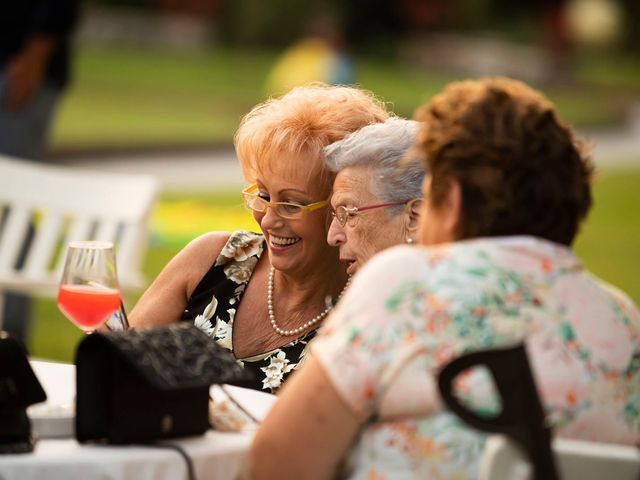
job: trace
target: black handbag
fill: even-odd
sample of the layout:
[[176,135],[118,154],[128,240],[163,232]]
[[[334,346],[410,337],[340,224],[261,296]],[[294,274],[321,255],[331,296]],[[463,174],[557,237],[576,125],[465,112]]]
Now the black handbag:
[[253,376],[239,364],[231,352],[220,347],[207,335],[192,324],[181,323],[165,327],[117,332],[94,333],[85,337],[78,346],[75,359],[77,388],[75,425],[78,442],[94,441],[114,444],[147,443],[155,440],[203,434],[209,427],[208,414],[209,390],[211,384],[229,384],[245,386],[251,382]]
[[28,362],[26,349],[20,342],[10,337],[4,332],[0,331],[0,453],[25,453],[33,451],[34,440],[31,434],[31,425],[26,412],[26,407],[46,400],[46,395]]

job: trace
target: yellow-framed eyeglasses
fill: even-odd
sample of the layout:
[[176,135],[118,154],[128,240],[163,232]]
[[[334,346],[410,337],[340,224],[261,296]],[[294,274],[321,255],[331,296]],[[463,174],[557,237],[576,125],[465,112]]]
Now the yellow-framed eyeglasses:
[[305,205],[286,202],[272,202],[260,197],[257,184],[253,184],[244,189],[242,193],[246,207],[256,212],[264,213],[270,207],[277,215],[283,218],[292,219],[300,218],[307,212],[311,212],[327,206],[330,200],[325,200]]

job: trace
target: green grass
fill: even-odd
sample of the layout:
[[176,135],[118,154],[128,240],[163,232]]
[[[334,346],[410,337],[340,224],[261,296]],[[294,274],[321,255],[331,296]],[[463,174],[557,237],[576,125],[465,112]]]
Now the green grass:
[[145,146],[173,146],[224,143],[229,143],[242,115],[263,98],[261,79],[274,59],[268,54],[255,54],[251,52],[233,53],[227,51],[201,52],[181,54],[164,51],[82,46],[77,52],[74,81],[63,103],[53,131],[52,142],[54,149],[71,150],[91,148]]
[[[52,135],[52,147],[59,151],[115,148],[210,145],[229,144],[242,116],[267,96],[264,85],[266,76],[276,57],[274,52],[221,48],[208,52],[178,53],[158,50],[80,45],[76,53],[75,80],[64,98]],[[557,104],[561,114],[571,123],[580,126],[609,125],[620,121],[630,100],[640,97],[640,60],[623,58],[619,69],[614,60],[587,57],[578,67],[579,85],[557,85],[543,90]],[[374,92],[385,101],[400,115],[410,117],[417,106],[427,100],[448,82],[463,77],[423,68],[393,60],[360,57],[355,60],[358,85]]]
[[[640,169],[602,174],[595,185],[595,206],[585,227],[577,240],[576,251],[591,271],[624,290],[633,298],[636,304],[640,304],[640,254],[637,246],[640,235],[640,214],[637,209],[640,204]],[[152,220],[152,235],[149,249],[145,260],[144,269],[149,279],[153,279],[174,254],[190,239],[208,230],[231,230],[239,228],[257,229],[254,221],[239,203],[237,192],[206,197],[163,197],[156,208]],[[34,326],[29,343],[30,352],[35,356],[72,362],[75,345],[82,336],[81,332],[60,314],[54,302],[50,300],[40,299],[35,302]],[[135,303],[135,298],[125,300],[129,308]]]
[[626,291],[639,306],[640,303],[640,169],[634,171],[603,173],[596,179],[595,190],[595,205],[575,245],[576,252],[583,259],[586,266],[595,274]]

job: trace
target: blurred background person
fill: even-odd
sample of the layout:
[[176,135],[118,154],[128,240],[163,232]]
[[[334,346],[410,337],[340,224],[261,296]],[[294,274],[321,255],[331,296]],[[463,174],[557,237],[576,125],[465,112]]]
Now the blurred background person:
[[543,0],[545,1],[536,2],[539,9],[538,18],[538,24],[542,37],[540,42],[546,53],[548,60],[548,79],[562,79],[563,76],[572,74],[573,62],[573,48],[572,41],[566,14],[567,4],[566,0]]
[[347,47],[346,41],[336,18],[328,14],[320,14],[312,19],[306,36],[289,47],[282,53],[269,73],[266,82],[266,91],[271,94],[280,94],[289,90],[294,87],[316,81],[320,81],[329,84],[350,84],[355,82],[355,71],[353,61]]
[[44,154],[48,131],[57,103],[69,80],[71,57],[71,36],[79,15],[80,0],[26,0],[18,2],[7,2],[2,8],[3,13],[0,19],[0,153],[33,160],[41,160]]
[[[640,314],[630,298],[588,273],[570,247],[591,206],[592,163],[547,99],[521,82],[500,77],[451,83],[416,114],[422,125],[416,149],[423,154],[428,172],[424,181],[419,240],[423,247],[393,247],[374,258],[355,276],[353,284],[310,347],[309,357],[280,394],[280,398],[261,425],[254,440],[251,459],[254,478],[444,478],[475,479],[486,435],[470,428],[440,404],[436,381],[441,367],[460,354],[524,341],[549,424],[560,437],[633,445],[640,441],[640,412],[637,394],[640,383]],[[500,400],[483,370],[473,369],[460,380],[455,394],[476,413],[492,416],[499,412]]]
[[341,261],[346,264],[348,274],[353,275],[368,259],[381,250],[400,243],[413,243],[416,235],[421,204],[421,188],[424,172],[422,164],[415,162],[405,164],[403,160],[408,149],[413,145],[419,126],[418,122],[392,117],[385,122],[367,126],[337,142],[325,148],[325,163],[330,170],[337,173],[331,199],[333,217],[327,237],[329,244],[339,248]]
[[[0,153],[19,158],[39,161],[43,159],[50,125],[59,99],[69,80],[71,56],[71,36],[78,19],[80,0],[21,0],[4,2],[0,17]],[[29,307],[28,298],[22,295],[5,294],[3,328],[18,338],[25,339],[28,327]]]

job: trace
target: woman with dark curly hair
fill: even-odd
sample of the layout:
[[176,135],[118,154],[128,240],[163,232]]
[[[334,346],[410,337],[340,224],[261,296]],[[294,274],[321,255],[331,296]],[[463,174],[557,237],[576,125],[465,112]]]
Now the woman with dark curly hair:
[[[560,437],[634,445],[640,441],[640,314],[630,298],[588,273],[569,248],[592,203],[590,184],[593,168],[568,127],[560,121],[552,104],[537,92],[517,80],[490,78],[451,84],[416,114],[422,125],[416,148],[425,160],[428,173],[423,184],[424,203],[421,214],[420,247],[395,246],[367,262],[310,347],[310,357],[282,392],[280,399],[258,430],[251,455],[254,478],[458,478],[475,478],[486,435],[470,429],[441,406],[435,380],[441,367],[462,353],[524,341],[549,423]],[[475,411],[489,413],[499,411],[499,401],[484,370],[473,369],[456,386],[458,396]]]

